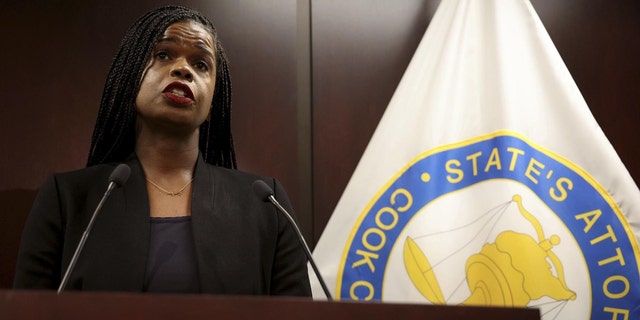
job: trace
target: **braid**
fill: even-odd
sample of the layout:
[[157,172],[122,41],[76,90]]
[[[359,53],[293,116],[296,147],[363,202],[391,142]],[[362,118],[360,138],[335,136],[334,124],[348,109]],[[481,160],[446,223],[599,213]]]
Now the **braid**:
[[[217,142],[228,141],[225,145],[219,144],[211,146],[208,142],[200,144],[202,150],[204,150],[205,158],[215,159],[220,162],[219,165],[226,167],[236,167],[236,162],[235,153],[233,149],[233,141],[231,133],[231,123],[230,108],[217,108],[213,107],[211,111],[211,121],[213,121],[213,131],[208,135],[212,141]],[[217,80],[213,104],[220,106],[225,106],[230,105],[231,93],[232,88],[226,59],[221,59],[221,63],[218,63],[218,74]],[[211,123],[203,124],[201,128],[206,125],[208,129],[207,131],[211,129]],[[204,137],[201,134],[201,139]],[[207,147],[202,148],[203,145]]]
[[231,83],[227,61],[213,24],[201,14],[189,8],[174,6],[167,6],[151,11],[140,18],[132,25],[123,39],[120,48],[113,61],[107,77],[93,134],[87,166],[111,162],[122,162],[135,150],[136,119],[135,102],[148,60],[155,45],[169,25],[180,21],[193,20],[205,26],[210,32],[216,47],[216,85],[212,102],[210,120],[205,121],[200,127],[199,146],[205,161],[211,164],[235,169],[237,167],[231,131]]

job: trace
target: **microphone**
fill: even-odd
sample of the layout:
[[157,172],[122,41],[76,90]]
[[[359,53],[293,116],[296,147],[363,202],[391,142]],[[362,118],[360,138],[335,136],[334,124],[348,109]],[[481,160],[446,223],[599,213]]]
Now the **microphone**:
[[88,225],[84,232],[71,260],[71,261],[58,288],[57,293],[60,294],[64,289],[74,268],[78,258],[83,248],[96,218],[104,203],[111,193],[114,188],[121,187],[128,180],[131,170],[129,166],[125,164],[120,164],[114,169],[109,177],[109,183],[107,189],[92,215]]
[[280,204],[273,195],[273,191],[263,180],[255,180],[252,185],[254,193],[264,201],[266,202],[270,202],[287,218],[293,227],[309,261],[316,276],[319,281],[326,296],[329,301],[333,300],[331,295],[317,267],[307,244],[300,230],[292,217]]

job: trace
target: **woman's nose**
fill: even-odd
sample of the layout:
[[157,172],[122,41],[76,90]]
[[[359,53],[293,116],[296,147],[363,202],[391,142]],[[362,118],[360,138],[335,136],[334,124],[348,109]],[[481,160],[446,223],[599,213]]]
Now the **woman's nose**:
[[178,60],[176,62],[171,70],[171,76],[181,78],[186,80],[191,81],[193,77],[193,73],[191,69],[187,63],[183,60]]

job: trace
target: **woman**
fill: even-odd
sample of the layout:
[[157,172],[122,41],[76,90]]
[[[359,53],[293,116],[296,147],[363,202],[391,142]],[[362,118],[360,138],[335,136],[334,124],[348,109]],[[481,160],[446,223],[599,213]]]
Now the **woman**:
[[289,222],[272,207],[254,195],[251,189],[253,181],[262,179],[272,187],[277,198],[290,210],[290,205],[282,186],[275,180],[237,171],[230,129],[230,101],[231,87],[225,56],[213,26],[208,19],[191,9],[173,6],[160,8],[144,15],[129,29],[113,62],[107,79],[93,136],[87,169],[51,176],[40,190],[26,224],[21,243],[14,283],[15,288],[44,289],[57,288],[92,213],[106,188],[108,177],[118,163],[125,162],[131,167],[131,175],[125,185],[113,192],[101,211],[66,287],[73,290],[135,291],[177,293],[254,294],[310,296],[305,255]]

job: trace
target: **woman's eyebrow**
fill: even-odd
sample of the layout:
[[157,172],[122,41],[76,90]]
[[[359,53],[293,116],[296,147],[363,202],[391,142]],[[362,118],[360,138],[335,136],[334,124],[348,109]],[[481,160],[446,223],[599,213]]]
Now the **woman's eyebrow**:
[[212,49],[208,44],[203,41],[198,41],[198,42],[195,46],[202,52],[210,58],[215,61],[215,55],[213,51],[210,49]]

